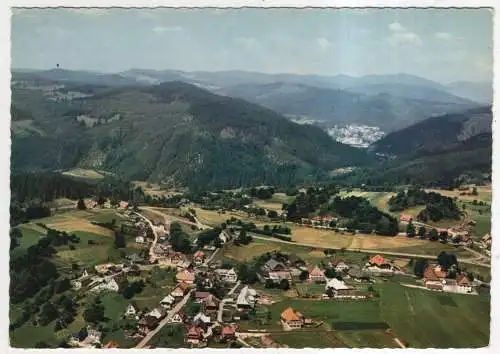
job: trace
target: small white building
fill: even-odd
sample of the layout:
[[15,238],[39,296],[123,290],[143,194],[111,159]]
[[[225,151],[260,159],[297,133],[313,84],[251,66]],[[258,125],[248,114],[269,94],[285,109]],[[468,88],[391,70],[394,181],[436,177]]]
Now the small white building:
[[145,238],[142,236],[138,236],[135,238],[135,242],[141,244],[145,243]]
[[175,313],[169,321],[169,323],[179,324],[184,322],[184,317],[181,313],[177,312],[178,313]]
[[195,315],[192,322],[196,325],[205,324],[210,324],[211,322],[211,318],[203,313],[201,312],[200,312],[196,315]]
[[256,296],[257,294],[255,290],[250,288],[246,285],[240,292],[237,298],[236,305],[241,308],[252,308],[254,307],[257,300],[256,301]]
[[329,289],[330,288],[334,290],[345,290],[350,288],[344,283],[346,282],[339,280],[335,278],[328,280],[325,286],[325,291]]
[[347,271],[351,268],[343,261],[339,261],[335,266],[335,271],[338,272],[342,272]]
[[170,308],[175,302],[175,298],[171,295],[170,294],[168,295],[160,301],[161,306],[165,307],[166,308]]
[[137,314],[137,310],[133,304],[129,304],[126,309],[125,313],[125,317],[135,317]]
[[148,316],[150,316],[159,319],[163,317],[164,313],[161,308],[156,308],[154,309],[145,315]]
[[238,276],[234,268],[230,268],[232,269],[216,269],[215,271],[217,275],[222,281],[232,283],[236,283],[238,278]]
[[91,289],[90,290],[90,291],[95,292],[107,291],[118,292],[119,290],[119,286],[115,279],[112,278],[108,280],[103,282],[102,282],[96,286]]

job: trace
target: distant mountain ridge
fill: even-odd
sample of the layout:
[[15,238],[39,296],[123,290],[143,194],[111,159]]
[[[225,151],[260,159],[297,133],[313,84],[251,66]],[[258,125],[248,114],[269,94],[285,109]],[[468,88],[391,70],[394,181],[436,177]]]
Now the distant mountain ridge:
[[485,106],[454,114],[449,114],[437,117],[432,117],[404,129],[389,134],[373,144],[372,147],[376,152],[380,153],[396,155],[403,155],[427,152],[432,152],[436,150],[444,150],[460,144],[460,143],[480,134],[492,134],[492,115],[491,106]]
[[[16,169],[62,169],[76,167],[107,170],[127,179],[149,180],[193,187],[230,187],[263,183],[283,185],[326,178],[331,170],[341,167],[362,166],[371,163],[371,158],[365,151],[335,142],[322,130],[313,126],[301,126],[268,109],[234,98],[219,96],[187,83],[173,81],[155,85],[142,85],[105,88],[100,86],[93,88],[83,85],[93,95],[69,100],[49,100],[42,89],[19,87],[14,86],[12,100],[14,107],[23,107],[23,111],[15,110],[17,117],[30,117],[29,130],[24,128],[22,136],[13,131],[12,166]],[[18,130],[29,124],[22,119],[15,124]],[[78,90],[78,85],[72,84],[72,89]]]

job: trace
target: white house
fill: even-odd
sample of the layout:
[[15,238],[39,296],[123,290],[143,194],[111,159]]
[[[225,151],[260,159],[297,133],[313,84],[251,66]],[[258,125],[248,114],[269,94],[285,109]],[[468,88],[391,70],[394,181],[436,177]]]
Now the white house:
[[73,289],[77,290],[81,289],[82,285],[82,282],[78,280],[74,280],[71,282]]
[[89,290],[93,292],[107,291],[118,292],[119,290],[119,286],[115,279],[112,278],[107,281],[103,282],[91,289]]
[[136,316],[137,312],[137,310],[134,305],[130,304],[129,304],[126,309],[125,314],[126,317],[132,317]]
[[168,295],[160,301],[160,304],[164,307],[170,308],[175,302],[175,298],[171,295],[170,294]]
[[257,295],[255,290],[250,288],[246,285],[240,292],[237,298],[237,307],[244,308],[248,308],[252,307],[252,309],[255,305],[256,299],[256,295]]
[[335,278],[328,280],[325,286],[325,291],[329,289],[330,288],[334,290],[345,290],[350,288],[342,281]]
[[175,313],[169,321],[171,323],[179,324],[184,322],[184,317],[181,313],[177,312],[178,313]]
[[145,315],[148,316],[154,317],[158,319],[162,318],[164,313],[160,308],[156,308]]
[[341,272],[348,271],[350,267],[343,261],[339,261],[335,266],[335,271],[337,272]]
[[222,281],[226,282],[233,283],[237,282],[238,277],[236,272],[233,267],[232,269],[216,269],[215,271],[216,273]]
[[135,242],[137,243],[141,243],[139,244],[145,243],[145,238],[142,236],[138,236],[135,238]]
[[209,316],[207,316],[201,312],[198,313],[198,314],[194,316],[192,323],[196,325],[205,324],[210,324],[211,322],[211,320]]

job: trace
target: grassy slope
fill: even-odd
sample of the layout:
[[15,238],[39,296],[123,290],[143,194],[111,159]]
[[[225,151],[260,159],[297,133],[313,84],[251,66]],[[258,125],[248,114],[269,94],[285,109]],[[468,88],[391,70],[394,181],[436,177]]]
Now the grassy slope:
[[[413,347],[447,348],[452,347],[481,347],[488,345],[489,331],[489,324],[490,298],[485,296],[475,296],[452,294],[441,294],[418,289],[405,288],[395,284],[386,284],[380,287],[381,295],[381,310],[383,319],[390,325],[397,335],[401,337]],[[442,305],[439,299],[444,297],[452,299],[451,303],[457,305]]]

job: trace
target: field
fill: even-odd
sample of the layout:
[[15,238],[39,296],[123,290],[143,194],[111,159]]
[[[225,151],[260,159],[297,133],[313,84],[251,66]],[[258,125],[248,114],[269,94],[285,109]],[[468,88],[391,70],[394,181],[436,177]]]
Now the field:
[[338,339],[335,332],[303,332],[295,331],[293,332],[289,332],[273,333],[272,336],[276,343],[285,344],[292,348],[344,348],[347,346],[343,342]]
[[253,203],[259,207],[270,210],[274,210],[278,212],[278,214],[280,214],[282,210],[282,203],[269,201],[260,200],[256,201]]
[[423,348],[427,347],[436,348],[462,347],[466,348],[473,347],[482,347],[488,345],[489,337],[490,296],[476,296],[453,294],[444,294],[427,291],[402,287],[397,284],[386,283],[380,286],[382,317],[391,327],[397,336],[401,337],[413,347]]
[[201,223],[214,227],[219,225],[225,222],[232,217],[243,219],[248,219],[247,214],[243,212],[228,212],[220,213],[216,211],[212,210],[206,210],[199,208],[193,208],[196,212],[196,216]]
[[167,197],[181,194],[183,194],[177,191],[163,189],[159,184],[152,183],[141,181],[133,181],[133,184],[138,187],[142,188],[142,189],[146,195],[147,194],[153,197],[158,197],[163,196]]
[[[44,223],[50,228],[56,229],[62,231],[72,232],[77,231],[86,232],[98,235],[111,237],[113,234],[111,230],[93,224],[88,220],[92,220],[100,211],[74,211],[37,220],[37,223]],[[109,215],[107,212],[105,215]]]
[[456,197],[461,200],[468,201],[478,200],[486,202],[491,204],[492,198],[492,185],[488,185],[484,186],[477,186],[478,196],[468,195],[460,195],[460,190],[456,189],[452,191],[448,190],[434,189],[426,189],[427,192],[435,192],[452,198]]
[[67,175],[72,177],[76,177],[90,179],[100,179],[104,178],[104,175],[96,171],[88,169],[75,168],[65,172],[62,174]]

